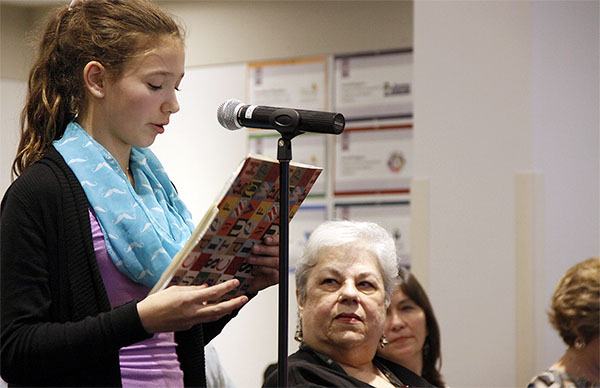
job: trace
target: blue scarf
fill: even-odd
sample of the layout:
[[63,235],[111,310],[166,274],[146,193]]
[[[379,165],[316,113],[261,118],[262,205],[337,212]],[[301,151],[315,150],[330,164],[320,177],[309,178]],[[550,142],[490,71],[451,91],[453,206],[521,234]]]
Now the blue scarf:
[[108,151],[96,141],[76,122],[71,122],[67,127],[62,138],[52,143],[75,174],[83,188],[101,226],[109,255],[118,269],[132,280],[150,287],[156,283],[174,256],[184,245],[194,228],[190,213],[178,195],[157,157],[148,149],[132,147],[130,161],[130,170],[134,177],[136,188],[132,186],[118,163]]

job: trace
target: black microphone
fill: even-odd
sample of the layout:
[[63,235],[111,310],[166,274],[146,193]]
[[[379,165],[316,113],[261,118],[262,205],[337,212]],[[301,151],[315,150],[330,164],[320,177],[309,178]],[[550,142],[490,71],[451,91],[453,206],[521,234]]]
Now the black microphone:
[[269,129],[274,129],[280,131],[291,131],[310,132],[328,134],[339,134],[343,132],[345,124],[345,119],[343,115],[338,113],[315,111],[276,107],[252,105],[245,105],[241,101],[234,99],[229,99],[220,105],[217,111],[217,118],[220,124],[227,129],[232,130],[236,130],[243,127]]

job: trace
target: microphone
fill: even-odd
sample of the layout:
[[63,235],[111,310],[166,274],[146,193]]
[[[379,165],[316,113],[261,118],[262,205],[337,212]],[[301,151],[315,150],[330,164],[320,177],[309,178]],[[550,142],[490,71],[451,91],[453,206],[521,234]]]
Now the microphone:
[[234,99],[229,99],[220,105],[217,111],[217,118],[220,124],[227,129],[232,130],[236,130],[245,127],[251,128],[274,129],[280,131],[291,131],[310,132],[328,134],[339,134],[343,132],[345,124],[345,119],[343,115],[338,113],[315,111],[276,107],[252,105],[245,105],[241,101]]

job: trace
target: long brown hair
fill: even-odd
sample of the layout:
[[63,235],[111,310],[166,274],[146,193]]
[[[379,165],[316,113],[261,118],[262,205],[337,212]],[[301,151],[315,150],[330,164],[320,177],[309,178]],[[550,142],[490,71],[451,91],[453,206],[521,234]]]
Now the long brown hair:
[[99,61],[107,70],[111,78],[117,79],[130,59],[156,44],[159,38],[169,36],[183,40],[183,30],[168,14],[151,1],[145,0],[92,0],[80,2],[71,8],[66,6],[58,8],[50,15],[42,36],[35,61],[29,76],[26,103],[21,115],[21,137],[16,156],[12,166],[13,175],[18,176],[29,166],[44,156],[54,140],[59,139],[63,135],[66,125],[85,109],[86,96],[83,86],[83,69],[89,61]]
[[400,268],[398,277],[400,290],[424,311],[428,336],[427,334],[423,349],[423,366],[421,376],[426,380],[437,387],[444,387],[446,386],[440,371],[442,362],[441,353],[441,339],[439,326],[433,310],[433,308],[426,293],[414,275],[404,268]]

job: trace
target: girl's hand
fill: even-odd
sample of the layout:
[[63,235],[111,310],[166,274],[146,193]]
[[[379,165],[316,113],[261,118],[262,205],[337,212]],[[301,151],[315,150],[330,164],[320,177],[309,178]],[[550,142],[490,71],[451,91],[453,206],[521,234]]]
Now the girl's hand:
[[148,333],[176,331],[186,330],[197,324],[217,320],[241,307],[248,301],[248,297],[244,295],[225,301],[215,302],[226,294],[240,285],[236,278],[210,287],[206,285],[194,286],[172,286],[148,296],[137,304],[138,313],[143,326]]
[[248,263],[253,265],[252,273],[253,275],[248,292],[256,294],[255,293],[270,286],[277,284],[279,280],[279,235],[266,237],[263,244],[257,244],[252,247],[252,255],[247,259]]

